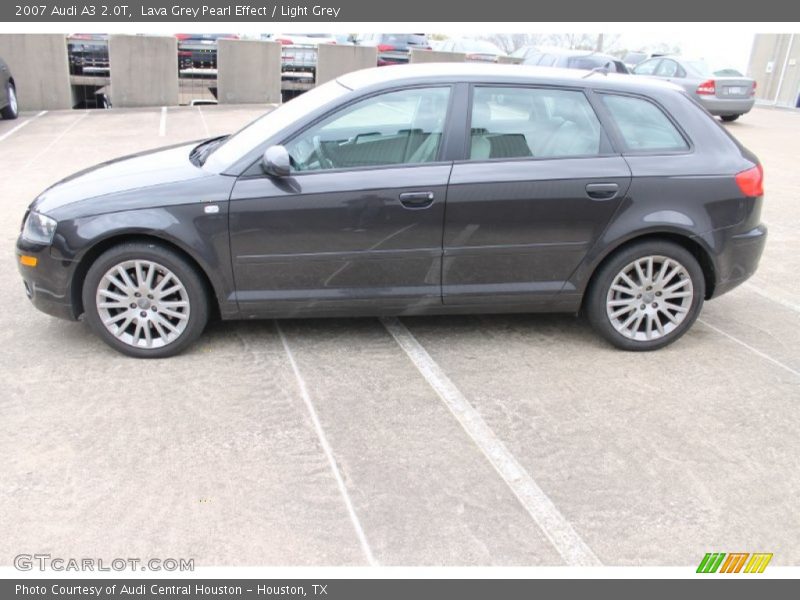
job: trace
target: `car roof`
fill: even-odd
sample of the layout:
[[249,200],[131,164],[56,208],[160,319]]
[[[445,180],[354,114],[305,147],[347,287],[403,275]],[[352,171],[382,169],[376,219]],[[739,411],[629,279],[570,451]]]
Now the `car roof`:
[[509,64],[481,63],[467,63],[430,63],[399,65],[371,68],[353,72],[340,76],[337,80],[340,84],[352,90],[387,87],[392,84],[411,84],[431,82],[447,83],[483,81],[493,83],[547,83],[553,85],[579,86],[603,89],[613,89],[633,92],[638,91],[680,90],[680,86],[661,80],[616,73],[587,75],[591,71]]

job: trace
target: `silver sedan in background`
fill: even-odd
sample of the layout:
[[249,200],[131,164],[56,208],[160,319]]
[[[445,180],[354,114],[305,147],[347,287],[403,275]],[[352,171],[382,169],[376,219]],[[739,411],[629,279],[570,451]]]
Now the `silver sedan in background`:
[[722,76],[717,74],[703,61],[674,56],[660,56],[643,61],[632,70],[633,74],[663,79],[679,85],[692,95],[713,115],[718,116],[724,121],[733,121],[751,110],[755,102],[756,81],[751,78],[740,76]]

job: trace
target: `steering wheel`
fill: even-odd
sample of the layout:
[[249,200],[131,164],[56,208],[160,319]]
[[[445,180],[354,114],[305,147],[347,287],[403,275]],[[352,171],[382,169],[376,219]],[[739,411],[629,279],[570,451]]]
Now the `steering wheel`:
[[327,155],[323,148],[321,141],[321,136],[315,135],[312,139],[315,153],[317,156],[319,161],[322,168],[334,168],[333,163]]

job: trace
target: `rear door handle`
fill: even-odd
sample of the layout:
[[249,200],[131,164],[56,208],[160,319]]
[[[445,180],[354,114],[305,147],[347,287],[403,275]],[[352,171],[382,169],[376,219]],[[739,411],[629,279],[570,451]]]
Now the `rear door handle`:
[[619,187],[617,183],[591,183],[586,185],[586,193],[590,198],[598,200],[609,200],[614,198],[618,195]]
[[409,209],[422,209],[430,207],[433,203],[435,197],[433,192],[429,191],[425,191],[423,192],[409,192],[401,193],[399,196],[400,201],[403,206]]

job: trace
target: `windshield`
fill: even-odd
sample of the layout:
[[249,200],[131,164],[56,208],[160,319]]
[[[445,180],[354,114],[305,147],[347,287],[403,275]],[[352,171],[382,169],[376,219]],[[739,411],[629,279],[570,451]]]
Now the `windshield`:
[[623,60],[625,63],[632,64],[638,64],[642,62],[647,58],[647,54],[642,52],[628,52],[625,56]]
[[210,151],[205,162],[206,167],[216,172],[221,172],[287,126],[308,113],[349,92],[349,89],[333,80],[311,90],[281,105],[272,111],[260,117],[233,135],[229,137]]
[[461,48],[467,52],[491,54],[497,54],[495,55],[503,54],[501,50],[491,42],[480,40],[465,39],[461,41]]

